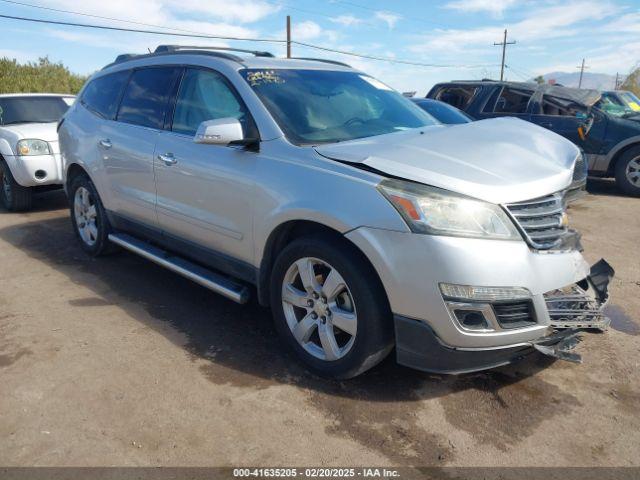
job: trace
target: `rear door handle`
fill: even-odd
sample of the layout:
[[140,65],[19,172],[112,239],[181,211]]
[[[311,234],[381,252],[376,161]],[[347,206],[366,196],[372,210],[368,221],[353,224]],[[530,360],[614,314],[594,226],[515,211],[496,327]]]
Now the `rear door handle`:
[[106,149],[110,149],[112,146],[112,142],[108,139],[104,139],[99,141],[100,146]]
[[178,163],[178,161],[174,156],[172,153],[168,153],[164,154],[160,154],[157,156],[158,160],[162,162],[167,166],[169,166],[174,165]]

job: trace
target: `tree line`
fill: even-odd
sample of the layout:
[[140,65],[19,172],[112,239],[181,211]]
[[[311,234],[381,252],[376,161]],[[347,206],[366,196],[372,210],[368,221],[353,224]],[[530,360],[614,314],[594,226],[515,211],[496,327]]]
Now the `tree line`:
[[19,63],[16,59],[0,58],[0,93],[60,93],[77,94],[88,77],[72,73],[68,68],[61,63],[53,63],[47,57],[43,57],[34,62]]

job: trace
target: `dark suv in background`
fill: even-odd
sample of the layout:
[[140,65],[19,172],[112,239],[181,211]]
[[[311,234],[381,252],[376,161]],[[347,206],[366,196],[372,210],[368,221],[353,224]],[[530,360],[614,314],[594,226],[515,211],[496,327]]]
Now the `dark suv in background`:
[[443,101],[465,112],[477,120],[506,116],[514,117],[534,123],[553,131],[571,140],[585,152],[590,176],[615,177],[617,186],[628,194],[640,196],[640,122],[607,113],[596,106],[601,94],[597,91],[517,82],[484,81],[456,81],[437,84],[427,93],[427,98]]

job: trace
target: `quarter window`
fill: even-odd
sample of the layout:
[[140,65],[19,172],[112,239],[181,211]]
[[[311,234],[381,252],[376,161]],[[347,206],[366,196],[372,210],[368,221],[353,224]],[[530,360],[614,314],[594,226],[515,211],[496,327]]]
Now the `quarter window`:
[[135,70],[132,74],[124,94],[118,113],[117,120],[127,123],[158,129],[163,128],[166,109],[171,89],[180,70],[173,67],[154,67]]
[[523,114],[527,112],[527,107],[533,92],[527,92],[527,91],[508,88],[505,87],[498,98],[495,107],[495,113],[504,113]]
[[172,131],[189,135],[194,135],[199,125],[205,121],[231,117],[240,120],[244,127],[248,119],[246,108],[221,75],[212,71],[196,69],[187,69],[182,80],[177,97],[172,126]]
[[93,80],[87,85],[82,94],[81,103],[90,110],[107,119],[113,119],[116,113],[121,93],[124,86],[130,73],[129,71],[122,71],[102,76]]
[[473,86],[456,86],[454,87],[443,87],[436,94],[435,99],[442,101],[459,109],[465,111],[475,97],[478,91],[478,88]]

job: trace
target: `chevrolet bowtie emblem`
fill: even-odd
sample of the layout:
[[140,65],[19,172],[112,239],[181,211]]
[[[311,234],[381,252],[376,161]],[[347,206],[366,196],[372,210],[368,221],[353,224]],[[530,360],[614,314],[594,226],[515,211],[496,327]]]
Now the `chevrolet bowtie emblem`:
[[562,227],[568,227],[569,223],[569,219],[567,214],[564,211],[560,219],[559,220],[559,225]]

